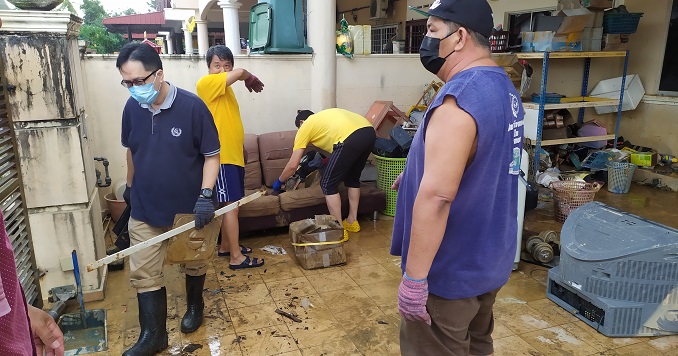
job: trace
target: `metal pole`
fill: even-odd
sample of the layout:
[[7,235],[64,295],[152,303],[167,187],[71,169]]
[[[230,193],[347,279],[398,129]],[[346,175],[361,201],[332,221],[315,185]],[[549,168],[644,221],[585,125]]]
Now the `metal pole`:
[[541,148],[543,129],[544,114],[545,110],[546,91],[548,72],[549,56],[549,52],[544,52],[543,56],[544,54],[542,65],[542,72],[540,93],[539,108],[536,139],[534,163],[534,177],[536,180],[539,170],[539,160]]
[[621,85],[619,102],[618,106],[617,119],[615,127],[615,136],[614,147],[616,150],[619,134],[619,128],[621,120],[622,111],[624,94],[628,66],[629,54],[629,50],[626,50],[626,53],[624,63],[624,67]]
[[[588,85],[590,70],[591,60],[590,56],[585,59],[584,72],[581,95],[584,97],[587,95],[588,89]],[[581,107],[579,110],[578,122],[580,125],[584,123],[584,118],[585,108]]]

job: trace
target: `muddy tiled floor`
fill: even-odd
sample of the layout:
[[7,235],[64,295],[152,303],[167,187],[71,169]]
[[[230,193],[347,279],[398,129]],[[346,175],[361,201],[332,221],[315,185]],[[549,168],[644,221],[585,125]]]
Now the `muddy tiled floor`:
[[[290,254],[293,250],[283,229],[268,234],[244,238],[242,242],[255,249],[254,257],[266,257],[266,267],[241,271],[230,271],[227,259],[215,258],[208,272],[205,292],[206,316],[202,327],[194,334],[184,335],[179,330],[180,320],[185,310],[185,302],[183,277],[175,266],[166,266],[166,285],[168,289],[168,330],[170,334],[170,347],[164,354],[183,355],[399,355],[398,332],[399,321],[396,293],[400,278],[399,259],[389,255],[388,250],[392,223],[385,218],[374,223],[365,217],[361,221],[363,232],[352,234],[347,244],[348,262],[345,266],[309,271],[299,268]],[[678,336],[655,338],[607,338],[545,298],[546,268],[522,262],[498,296],[495,311],[496,319],[494,332],[496,355],[620,355],[678,355]],[[139,331],[135,292],[128,284],[127,271],[109,272],[105,300],[86,304],[87,309],[106,308],[108,313],[109,355],[119,355],[136,341]],[[601,190],[596,200],[674,227],[678,227],[678,194],[634,185],[628,195],[614,195]],[[541,203],[539,209],[527,214],[525,228],[537,232],[548,229],[559,231],[561,225],[553,222],[549,203]],[[283,246],[288,255],[272,255],[259,249],[266,245]],[[276,308],[297,314],[303,321],[297,324],[275,313]]]

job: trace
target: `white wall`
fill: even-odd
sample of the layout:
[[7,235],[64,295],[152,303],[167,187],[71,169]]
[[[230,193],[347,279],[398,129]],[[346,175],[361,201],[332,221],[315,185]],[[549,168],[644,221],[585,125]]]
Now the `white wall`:
[[[295,129],[293,122],[297,109],[305,109],[310,106],[311,88],[310,75],[312,56],[308,55],[254,55],[235,57],[235,66],[245,68],[259,77],[265,84],[264,92],[257,94],[249,93],[241,83],[233,86],[239,102],[245,132],[256,134]],[[424,85],[435,78],[421,66],[418,55],[372,55],[368,56],[356,56],[353,60],[337,55],[337,106],[365,115],[373,102],[379,100],[390,100],[404,112],[420,98]],[[119,84],[121,78],[115,66],[116,55],[88,55],[82,61],[86,91],[86,114],[93,117],[93,155],[107,157],[110,162],[109,169],[113,182],[124,179],[126,170],[125,151],[120,142],[121,111],[128,97],[128,91]],[[184,89],[195,92],[195,84],[200,77],[206,74],[207,68],[204,60],[194,56],[175,55],[162,57],[167,80]],[[109,192],[111,188],[102,188],[101,197]]]

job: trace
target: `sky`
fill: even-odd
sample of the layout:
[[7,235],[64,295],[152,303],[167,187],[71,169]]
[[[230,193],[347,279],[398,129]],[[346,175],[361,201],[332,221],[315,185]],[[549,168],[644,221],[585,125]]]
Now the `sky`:
[[[147,5],[147,0],[100,0],[106,11],[110,13],[121,12],[129,8],[134,9],[138,13],[148,13],[149,9]],[[71,0],[71,2],[78,11],[80,11],[80,6],[83,0]]]

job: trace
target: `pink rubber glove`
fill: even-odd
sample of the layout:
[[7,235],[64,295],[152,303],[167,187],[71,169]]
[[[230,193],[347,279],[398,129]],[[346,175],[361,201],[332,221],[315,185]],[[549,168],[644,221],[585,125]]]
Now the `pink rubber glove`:
[[257,93],[261,92],[263,89],[264,85],[255,75],[251,74],[250,73],[250,77],[245,80],[245,85],[249,92],[255,91]]
[[430,325],[431,325],[431,319],[426,307],[428,296],[428,284],[426,279],[420,280],[415,280],[404,274],[398,291],[398,306],[400,314],[404,319],[411,321],[423,321]]

